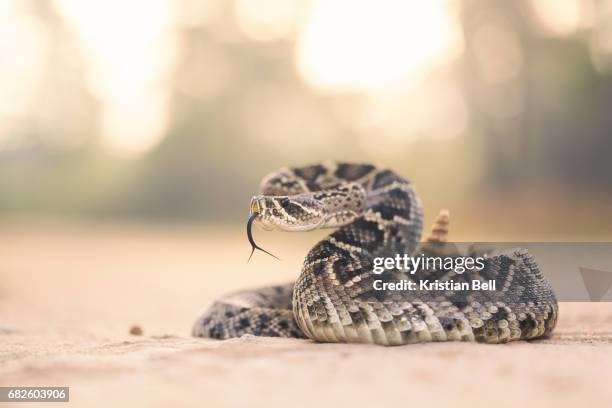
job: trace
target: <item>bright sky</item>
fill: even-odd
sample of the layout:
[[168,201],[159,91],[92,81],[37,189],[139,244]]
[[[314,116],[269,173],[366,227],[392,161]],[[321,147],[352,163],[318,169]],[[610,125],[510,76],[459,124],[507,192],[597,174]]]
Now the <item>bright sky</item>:
[[[320,92],[354,91],[370,94],[377,100],[388,91],[395,94],[418,87],[430,67],[453,58],[462,51],[462,38],[448,0],[430,0],[417,3],[403,0],[314,0],[307,2],[296,0],[236,0],[234,11],[237,26],[245,37],[256,42],[296,39],[295,64],[305,81]],[[53,0],[57,9],[77,36],[88,70],[88,87],[102,103],[102,144],[112,153],[125,156],[142,154],[160,141],[168,126],[169,89],[164,81],[172,72],[178,51],[176,42],[179,24],[196,24],[211,21],[225,0],[183,0],[181,10],[173,0],[107,0],[103,1]],[[0,0],[0,55],[11,55],[0,66],[0,122],[26,110],[28,98],[40,79],[46,37],[39,20],[19,12],[18,0]],[[552,34],[567,35],[578,28],[589,0],[531,0],[533,14]]]
[[13,2],[9,0],[0,0],[0,55],[3,59],[0,63],[0,114],[0,143],[7,138],[12,129],[12,124],[27,110],[30,97],[34,92],[41,78],[41,69],[45,44],[43,27],[37,20],[26,16],[17,14]]
[[367,1],[341,0],[316,1],[298,40],[297,59],[298,66],[307,81],[318,87],[363,91],[376,91],[384,88],[415,85],[431,65],[443,58],[455,55],[461,50],[461,39],[457,25],[450,13],[445,0],[432,0],[416,3],[402,0]]
[[111,151],[121,155],[131,155],[146,151],[161,139],[166,129],[168,117],[168,92],[163,82],[172,67],[175,49],[173,26],[174,11],[171,0],[114,0],[94,1],[72,0],[55,0],[58,9],[78,34],[82,51],[89,63],[89,86],[103,102],[102,125],[103,143]]
[[[254,41],[273,41],[297,36],[296,66],[306,81],[321,90],[372,92],[416,84],[430,66],[459,48],[459,36],[444,0],[431,0],[418,5],[401,0],[367,1],[336,0],[314,1],[307,8],[298,0],[236,0],[235,15],[238,26],[245,36]],[[102,103],[102,144],[112,153],[125,156],[141,154],[154,146],[163,136],[168,124],[169,91],[164,81],[171,72],[177,51],[175,41],[177,12],[175,3],[170,0],[108,0],[102,1],[54,0],[57,9],[77,35],[81,51],[87,63],[89,88]],[[11,25],[5,25],[1,28],[9,33],[2,38],[21,37],[25,45],[13,64],[12,70],[28,73],[19,92],[27,94],[28,88],[35,85],[36,69],[26,70],[24,66],[37,67],[36,60],[40,55],[41,34],[36,32],[36,20],[13,16]],[[1,11],[15,1],[1,0]],[[0,75],[7,79],[13,75]]]

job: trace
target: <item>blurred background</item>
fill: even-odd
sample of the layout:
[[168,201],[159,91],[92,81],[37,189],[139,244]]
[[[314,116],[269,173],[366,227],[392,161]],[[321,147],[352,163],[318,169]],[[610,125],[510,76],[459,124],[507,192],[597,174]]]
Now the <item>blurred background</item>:
[[258,252],[247,266],[250,249],[244,230],[250,200],[264,175],[284,165],[303,165],[328,159],[372,162],[388,166],[413,180],[425,206],[426,226],[443,207],[451,210],[451,239],[458,241],[612,241],[612,0],[431,0],[427,1],[303,0],[0,0],[0,323],[0,342],[13,341],[19,354],[34,355],[31,350],[63,350],[66,343],[95,347],[125,340],[132,325],[139,325],[146,335],[187,335],[199,311],[228,291],[296,279],[307,251],[326,231],[301,234],[255,231],[257,243],[281,258],[282,262]]
[[[0,385],[71,385],[75,402],[87,397],[88,406],[109,405],[99,389],[124,399],[137,394],[152,399],[148,406],[176,406],[177,390],[185,390],[199,404],[203,395],[276,396],[280,376],[297,385],[283,390],[292,398],[315,379],[336,385],[349,378],[339,395],[392,378],[417,386],[416,395],[460,395],[482,394],[479,378],[487,378],[496,397],[512,383],[519,401],[535,401],[536,392],[561,395],[564,407],[605,395],[605,386],[584,373],[602,368],[601,355],[567,352],[566,343],[608,344],[612,316],[608,308],[563,307],[559,353],[550,355],[560,369],[535,370],[523,363],[539,356],[508,349],[507,364],[489,354],[449,360],[447,352],[431,353],[432,363],[409,364],[415,369],[393,376],[397,354],[389,354],[373,377],[344,361],[330,362],[329,355],[306,354],[304,366],[320,367],[325,376],[297,367],[291,355],[270,348],[265,354],[253,354],[240,343],[227,343],[238,355],[215,348],[202,355],[175,353],[180,360],[170,360],[167,353],[202,346],[188,336],[199,311],[226,292],[295,279],[308,250],[326,231],[301,234],[255,231],[256,242],[281,258],[280,262],[258,251],[247,265],[250,248],[244,233],[249,203],[264,175],[280,167],[303,165],[328,159],[379,163],[413,179],[424,205],[427,226],[442,207],[450,209],[452,241],[612,241],[612,0],[324,0],[0,0],[0,341],[7,364],[0,364]],[[448,382],[414,383],[413,378],[438,378],[433,373],[451,372]],[[228,356],[226,368],[239,367],[237,376],[211,364],[220,355]],[[464,373],[467,363],[473,373],[457,393],[456,373]],[[279,362],[280,372],[269,368],[258,358]],[[338,367],[348,367],[360,377],[339,375]],[[576,355],[590,363],[583,366],[564,357]],[[603,332],[599,340],[579,333]],[[584,261],[585,267],[601,270],[602,266]],[[310,345],[290,343],[286,350]],[[207,385],[191,388],[195,378]],[[235,383],[248,391],[234,393]],[[134,326],[144,337],[132,336]]]
[[0,0],[0,221],[44,220],[211,225],[244,224],[250,196],[256,192],[261,177],[280,166],[306,164],[327,159],[374,162],[389,166],[416,181],[429,221],[441,207],[451,208],[453,224],[460,236],[469,240],[489,240],[500,234],[518,241],[532,236],[565,239],[603,239],[610,236],[612,201],[612,0],[432,0],[427,2],[326,0],[154,0],[108,1],[56,0]]

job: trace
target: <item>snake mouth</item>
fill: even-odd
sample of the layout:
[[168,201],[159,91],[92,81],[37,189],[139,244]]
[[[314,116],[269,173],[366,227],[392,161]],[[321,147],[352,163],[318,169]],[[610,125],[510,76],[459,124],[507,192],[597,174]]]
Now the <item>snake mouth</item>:
[[267,231],[271,231],[275,228],[275,224],[266,216],[266,205],[263,196],[255,196],[251,198],[249,209],[250,217],[252,217],[254,213],[258,215],[250,222],[256,221],[258,225]]
[[262,209],[259,203],[259,199],[257,197],[253,197],[250,202],[250,214],[258,213],[259,215],[262,211]]

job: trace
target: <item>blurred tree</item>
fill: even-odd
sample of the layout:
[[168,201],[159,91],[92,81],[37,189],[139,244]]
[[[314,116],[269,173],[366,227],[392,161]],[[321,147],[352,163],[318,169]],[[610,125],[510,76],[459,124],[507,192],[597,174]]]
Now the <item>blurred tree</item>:
[[[79,55],[78,46],[73,35],[53,8],[52,2],[27,1],[18,2],[20,32],[26,37],[20,45],[20,52],[33,54],[33,59],[16,75],[31,76],[27,80],[35,83],[23,97],[22,110],[3,118],[2,134],[3,144],[0,148],[0,209],[6,211],[63,211],[80,209],[86,196],[93,191],[81,180],[81,172],[90,166],[96,143],[99,105],[85,87],[85,66]],[[17,58],[17,55],[7,55],[4,64],[12,64],[11,57]],[[19,83],[20,77],[10,77],[3,80]],[[20,38],[13,38],[6,41],[18,42]],[[28,49],[28,44],[35,49]]]
[[472,110],[474,131],[486,146],[489,177],[495,186],[503,190],[510,186],[524,186],[527,180],[549,183],[568,189],[589,187],[601,191],[612,192],[612,164],[602,156],[612,149],[611,124],[606,107],[612,98],[612,79],[594,69],[589,51],[589,30],[578,31],[573,35],[558,37],[543,35],[530,19],[529,0],[520,2],[464,0],[461,17],[466,46],[464,65],[465,85]]

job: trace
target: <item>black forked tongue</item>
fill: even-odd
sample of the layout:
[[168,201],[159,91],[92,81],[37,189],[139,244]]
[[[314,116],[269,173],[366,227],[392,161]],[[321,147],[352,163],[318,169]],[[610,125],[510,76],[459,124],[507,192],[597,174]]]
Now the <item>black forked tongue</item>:
[[259,214],[260,213],[254,212],[249,218],[247,224],[247,235],[249,242],[252,246],[252,250],[248,259],[247,262],[249,262],[255,250],[257,249],[277,259],[280,259],[271,253],[260,247],[256,244],[253,238],[252,231],[252,226],[254,221]]

